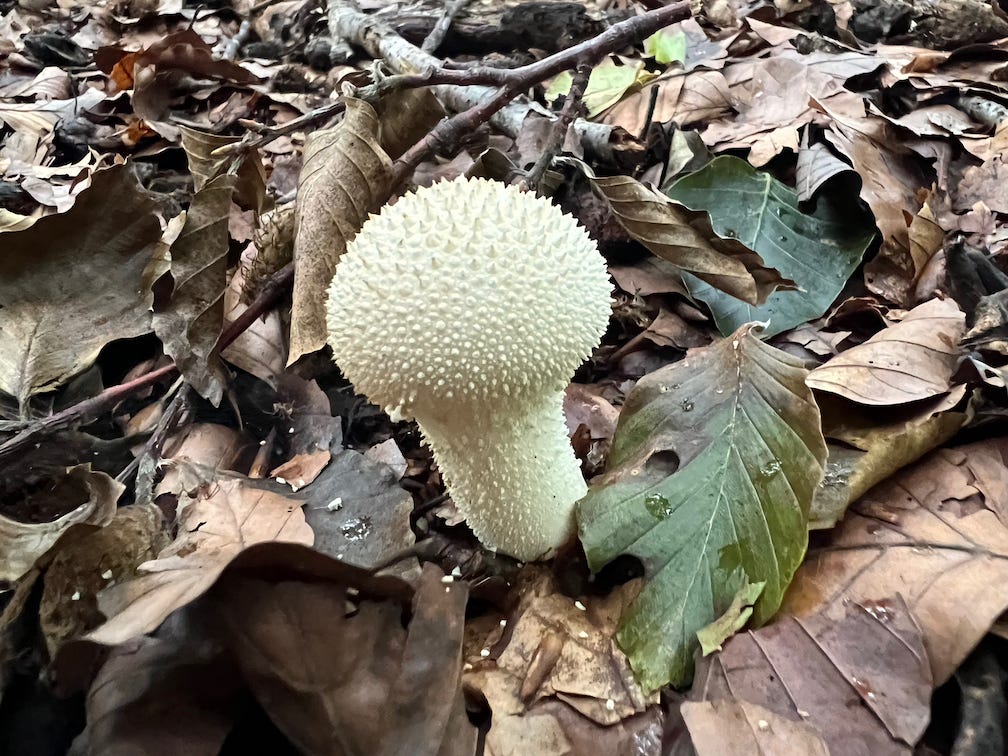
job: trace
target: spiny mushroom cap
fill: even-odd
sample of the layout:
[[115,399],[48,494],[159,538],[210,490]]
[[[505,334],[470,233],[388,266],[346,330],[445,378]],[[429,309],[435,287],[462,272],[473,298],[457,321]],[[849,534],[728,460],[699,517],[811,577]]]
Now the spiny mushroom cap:
[[445,401],[481,404],[491,400],[562,390],[574,372],[600,340],[609,320],[611,288],[604,261],[586,231],[549,201],[483,178],[440,182],[412,193],[368,219],[339,262],[327,298],[327,327],[336,362],[356,388],[372,401],[407,418],[444,406]]

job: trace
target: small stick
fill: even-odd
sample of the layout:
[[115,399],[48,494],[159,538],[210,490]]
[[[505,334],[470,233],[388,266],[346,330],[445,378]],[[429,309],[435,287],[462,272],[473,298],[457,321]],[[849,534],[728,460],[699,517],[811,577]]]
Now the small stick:
[[446,0],[445,7],[434,27],[421,44],[421,50],[427,53],[432,54],[442,43],[454,19],[460,11],[467,3],[468,0]]
[[581,63],[577,68],[574,75],[560,115],[554,123],[548,143],[542,153],[528,173],[527,182],[531,189],[538,192],[541,181],[556,156],[562,149],[568,129],[573,122],[580,114],[583,109],[583,97],[592,68],[587,63]]

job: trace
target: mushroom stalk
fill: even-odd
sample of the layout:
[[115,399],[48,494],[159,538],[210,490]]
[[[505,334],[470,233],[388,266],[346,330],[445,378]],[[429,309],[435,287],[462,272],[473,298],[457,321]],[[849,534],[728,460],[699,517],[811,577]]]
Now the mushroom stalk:
[[492,407],[456,407],[452,418],[446,422],[430,416],[417,418],[421,430],[436,459],[449,491],[476,536],[489,549],[500,550],[527,561],[545,558],[573,533],[575,504],[588,491],[568,437],[562,409],[563,391],[536,397],[519,397]]

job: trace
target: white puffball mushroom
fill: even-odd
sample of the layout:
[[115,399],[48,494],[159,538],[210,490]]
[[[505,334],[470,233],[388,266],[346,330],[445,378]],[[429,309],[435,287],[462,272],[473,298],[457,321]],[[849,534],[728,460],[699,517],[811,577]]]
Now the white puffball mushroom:
[[456,504],[483,545],[526,561],[547,558],[574,533],[574,506],[588,491],[567,436],[562,408],[563,392],[575,370],[598,344],[611,315],[611,286],[604,261],[587,232],[548,200],[484,179],[458,179],[420,189],[370,217],[340,259],[328,293],[327,324],[335,361],[356,389],[398,419],[415,418]]

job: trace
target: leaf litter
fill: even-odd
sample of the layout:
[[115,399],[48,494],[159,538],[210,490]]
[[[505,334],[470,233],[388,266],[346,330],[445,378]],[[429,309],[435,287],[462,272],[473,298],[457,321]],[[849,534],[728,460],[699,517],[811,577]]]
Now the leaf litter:
[[[1004,575],[1006,300],[1004,21],[983,3],[933,12],[909,5],[895,26],[853,3],[706,5],[691,19],[684,7],[634,3],[543,3],[534,23],[510,2],[460,3],[444,26],[432,4],[327,2],[322,16],[308,4],[79,3],[71,13],[26,0],[0,12],[0,172],[0,690],[0,733],[31,732],[41,702],[76,690],[72,714],[44,733],[47,752],[238,752],[244,742],[307,753],[873,753],[946,752],[973,716],[964,692],[961,725],[942,703],[971,685],[971,669],[1004,656],[995,627],[1008,606]],[[393,421],[354,392],[325,355],[324,294],[340,254],[365,219],[407,189],[465,172],[549,195],[597,238],[618,289],[609,333],[565,393],[566,428],[591,490],[579,507],[580,537],[545,568],[485,552],[464,526],[414,424]],[[615,45],[603,28],[638,28]]]

